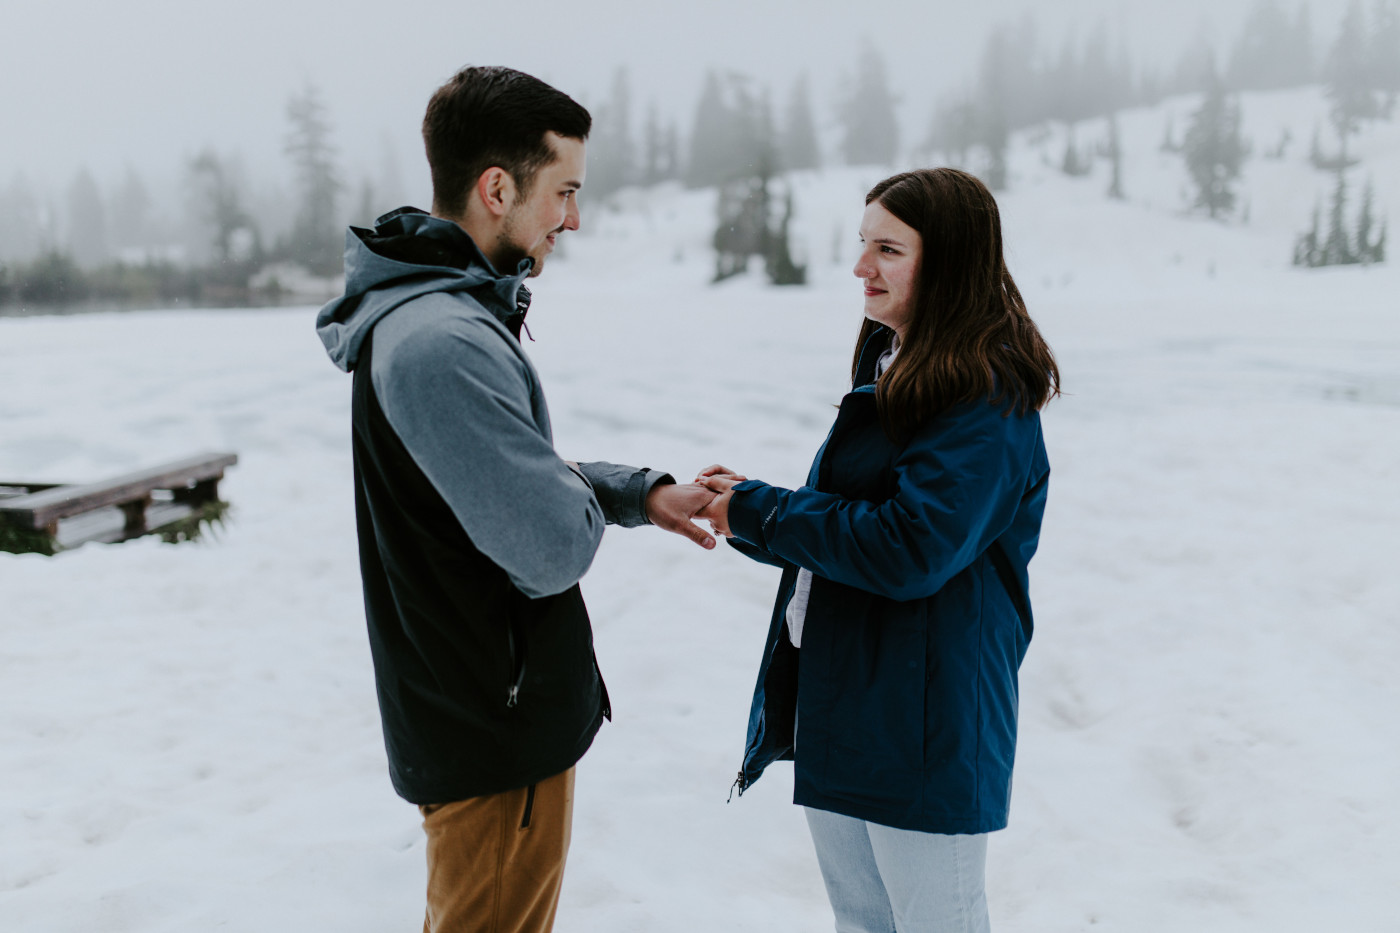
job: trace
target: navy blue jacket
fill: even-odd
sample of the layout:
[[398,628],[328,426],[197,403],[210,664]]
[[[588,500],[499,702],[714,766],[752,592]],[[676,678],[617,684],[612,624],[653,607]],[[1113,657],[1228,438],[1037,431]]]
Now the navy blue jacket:
[[[1033,631],[1026,566],[1036,550],[1050,472],[1037,413],[1020,414],[986,400],[958,405],[925,423],[903,445],[889,441],[878,422],[874,390],[874,359],[889,337],[886,330],[874,336],[804,487],[793,491],[750,480],[737,486],[728,512],[733,545],[750,556],[784,568],[751,710],[745,755],[738,782],[741,793],[773,760],[794,759],[794,723],[798,723],[794,802],[898,828],[948,834],[993,832],[1007,824],[1017,724],[1018,670]],[[784,614],[800,566],[814,573],[799,652],[789,640]]]

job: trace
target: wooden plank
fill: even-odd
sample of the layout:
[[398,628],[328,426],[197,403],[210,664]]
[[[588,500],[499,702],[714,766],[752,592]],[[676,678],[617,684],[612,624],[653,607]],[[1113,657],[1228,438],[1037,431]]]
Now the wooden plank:
[[5,515],[29,528],[42,529],[61,519],[99,508],[140,500],[155,489],[181,490],[206,481],[216,481],[223,476],[224,469],[239,462],[236,454],[209,452],[95,483],[57,487],[25,495],[0,499],[0,515]]

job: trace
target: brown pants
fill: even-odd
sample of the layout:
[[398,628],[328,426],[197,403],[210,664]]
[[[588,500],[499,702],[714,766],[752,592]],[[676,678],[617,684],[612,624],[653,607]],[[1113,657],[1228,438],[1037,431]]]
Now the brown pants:
[[421,806],[427,838],[427,907],[423,933],[549,933],[553,925],[570,837],[574,781],[573,768],[531,787],[444,804]]

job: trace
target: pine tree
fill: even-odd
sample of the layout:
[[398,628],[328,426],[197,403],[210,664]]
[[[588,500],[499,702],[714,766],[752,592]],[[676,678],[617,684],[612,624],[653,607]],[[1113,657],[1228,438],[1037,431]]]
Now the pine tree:
[[686,187],[696,188],[715,184],[724,179],[725,171],[720,139],[727,130],[728,114],[723,98],[719,75],[711,69],[707,74],[698,104],[690,138],[690,151],[685,178]]
[[1327,237],[1322,247],[1320,265],[1328,266],[1350,264],[1358,261],[1345,228],[1345,208],[1347,200],[1346,186],[1344,173],[1339,170],[1330,211]]
[[979,108],[977,112],[975,137],[986,155],[986,163],[980,174],[987,186],[994,191],[1004,190],[1007,185],[1007,157],[1009,145],[1011,104],[1008,83],[1014,57],[1011,47],[1011,37],[1007,30],[997,29],[990,34],[984,47],[979,78]]
[[781,162],[785,169],[792,171],[819,168],[821,164],[820,149],[811,106],[808,79],[804,73],[797,79],[792,91],[787,111],[780,149]]
[[112,244],[117,250],[130,249],[138,250],[149,246],[149,233],[150,213],[153,203],[145,183],[138,172],[128,163],[123,177],[111,199],[112,215],[118,221],[110,225]]
[[1367,60],[1364,17],[1359,0],[1352,0],[1328,58],[1324,73],[1327,95],[1331,103],[1330,117],[1341,144],[1340,160],[1346,162],[1349,137],[1359,130],[1361,121],[1377,117],[1379,110],[1372,90]]
[[765,114],[767,104],[755,94],[748,76],[731,72],[722,76],[710,71],[697,108],[685,181],[688,187],[704,187],[755,176],[759,172],[761,162],[775,158],[770,119]]
[[251,217],[244,205],[243,187],[240,174],[232,161],[220,157],[212,150],[205,150],[189,162],[188,174],[195,202],[195,212],[208,231],[212,260],[218,266],[232,270],[248,256],[241,255],[239,248],[239,231],[248,231],[256,243],[256,230]]
[[1367,54],[1367,63],[1372,86],[1384,99],[1378,109],[1379,114],[1389,120],[1393,114],[1397,100],[1400,96],[1400,3],[1395,0],[1377,0],[1373,16],[1371,37]]
[[797,264],[793,258],[789,242],[789,227],[794,211],[794,199],[791,187],[786,192],[783,215],[774,227],[768,239],[768,246],[765,258],[765,267],[770,283],[780,286],[806,285],[806,266]]
[[953,167],[964,168],[968,167],[969,153],[977,140],[976,109],[970,101],[958,100],[953,102],[946,102],[936,107],[924,145],[927,151],[942,153],[946,162]]
[[[1228,84],[1232,90],[1268,90],[1299,86],[1309,81],[1310,57],[1305,47],[1299,50],[1298,27],[1289,21],[1276,0],[1256,0],[1244,24],[1243,30],[1233,49],[1227,73]],[[1310,41],[1304,36],[1302,43]]]
[[96,183],[89,171],[85,167],[76,174],[67,191],[68,242],[71,256],[82,267],[93,267],[106,260],[108,252],[107,210]]
[[841,149],[847,165],[874,164],[893,165],[898,148],[898,127],[895,112],[895,97],[890,89],[884,62],[875,46],[867,40],[862,46],[852,93],[843,104],[841,115],[844,131]]
[[295,168],[298,204],[287,252],[289,256],[317,274],[332,275],[341,269],[343,239],[337,209],[339,199],[344,187],[335,164],[335,152],[331,143],[331,126],[319,90],[309,82],[301,91],[290,98],[285,111],[291,127],[283,148]]
[[1320,234],[1320,203],[1313,208],[1310,230],[1299,236],[1295,243],[1293,262],[1294,266],[1315,267],[1320,264],[1319,238]]
[[1071,177],[1080,177],[1088,174],[1092,167],[1092,159],[1082,155],[1075,138],[1074,129],[1074,124],[1070,124],[1067,129],[1066,144],[1060,167],[1064,174]]
[[601,107],[597,107],[589,143],[589,169],[588,188],[593,197],[602,198],[636,181],[636,163],[631,128],[631,93],[626,69],[620,67],[615,71],[607,102]]
[[1108,124],[1109,141],[1108,146],[1108,155],[1111,165],[1111,180],[1107,194],[1110,199],[1119,200],[1125,200],[1125,196],[1122,186],[1122,173],[1121,168],[1122,157],[1120,133],[1116,113],[1109,115]]
[[1159,151],[1166,153],[1173,153],[1180,152],[1182,148],[1180,144],[1175,140],[1175,134],[1173,120],[1169,113],[1165,120],[1163,133],[1163,137],[1159,145]]
[[1230,210],[1236,201],[1232,185],[1239,176],[1247,149],[1240,134],[1241,116],[1238,104],[1228,101],[1222,82],[1217,78],[1212,78],[1209,88],[1186,133],[1183,146],[1187,169],[1197,189],[1195,206],[1205,208],[1212,220]]
[[1374,196],[1372,183],[1369,178],[1363,194],[1362,206],[1358,218],[1355,239],[1355,260],[1365,264],[1370,264],[1373,260],[1373,246],[1371,238],[1375,221],[1373,214],[1373,206]]

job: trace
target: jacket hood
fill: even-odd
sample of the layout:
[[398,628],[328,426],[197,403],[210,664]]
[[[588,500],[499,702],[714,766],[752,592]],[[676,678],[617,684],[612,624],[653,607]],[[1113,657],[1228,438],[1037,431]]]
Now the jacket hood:
[[378,321],[406,302],[433,292],[465,292],[503,321],[522,312],[530,296],[523,284],[532,267],[532,259],[522,259],[514,273],[504,276],[496,270],[467,233],[457,224],[413,208],[402,208],[379,218],[373,230],[355,227],[347,228],[345,250],[346,294],[326,304],[317,315],[316,330],[332,362],[347,373],[355,368],[364,340]]

